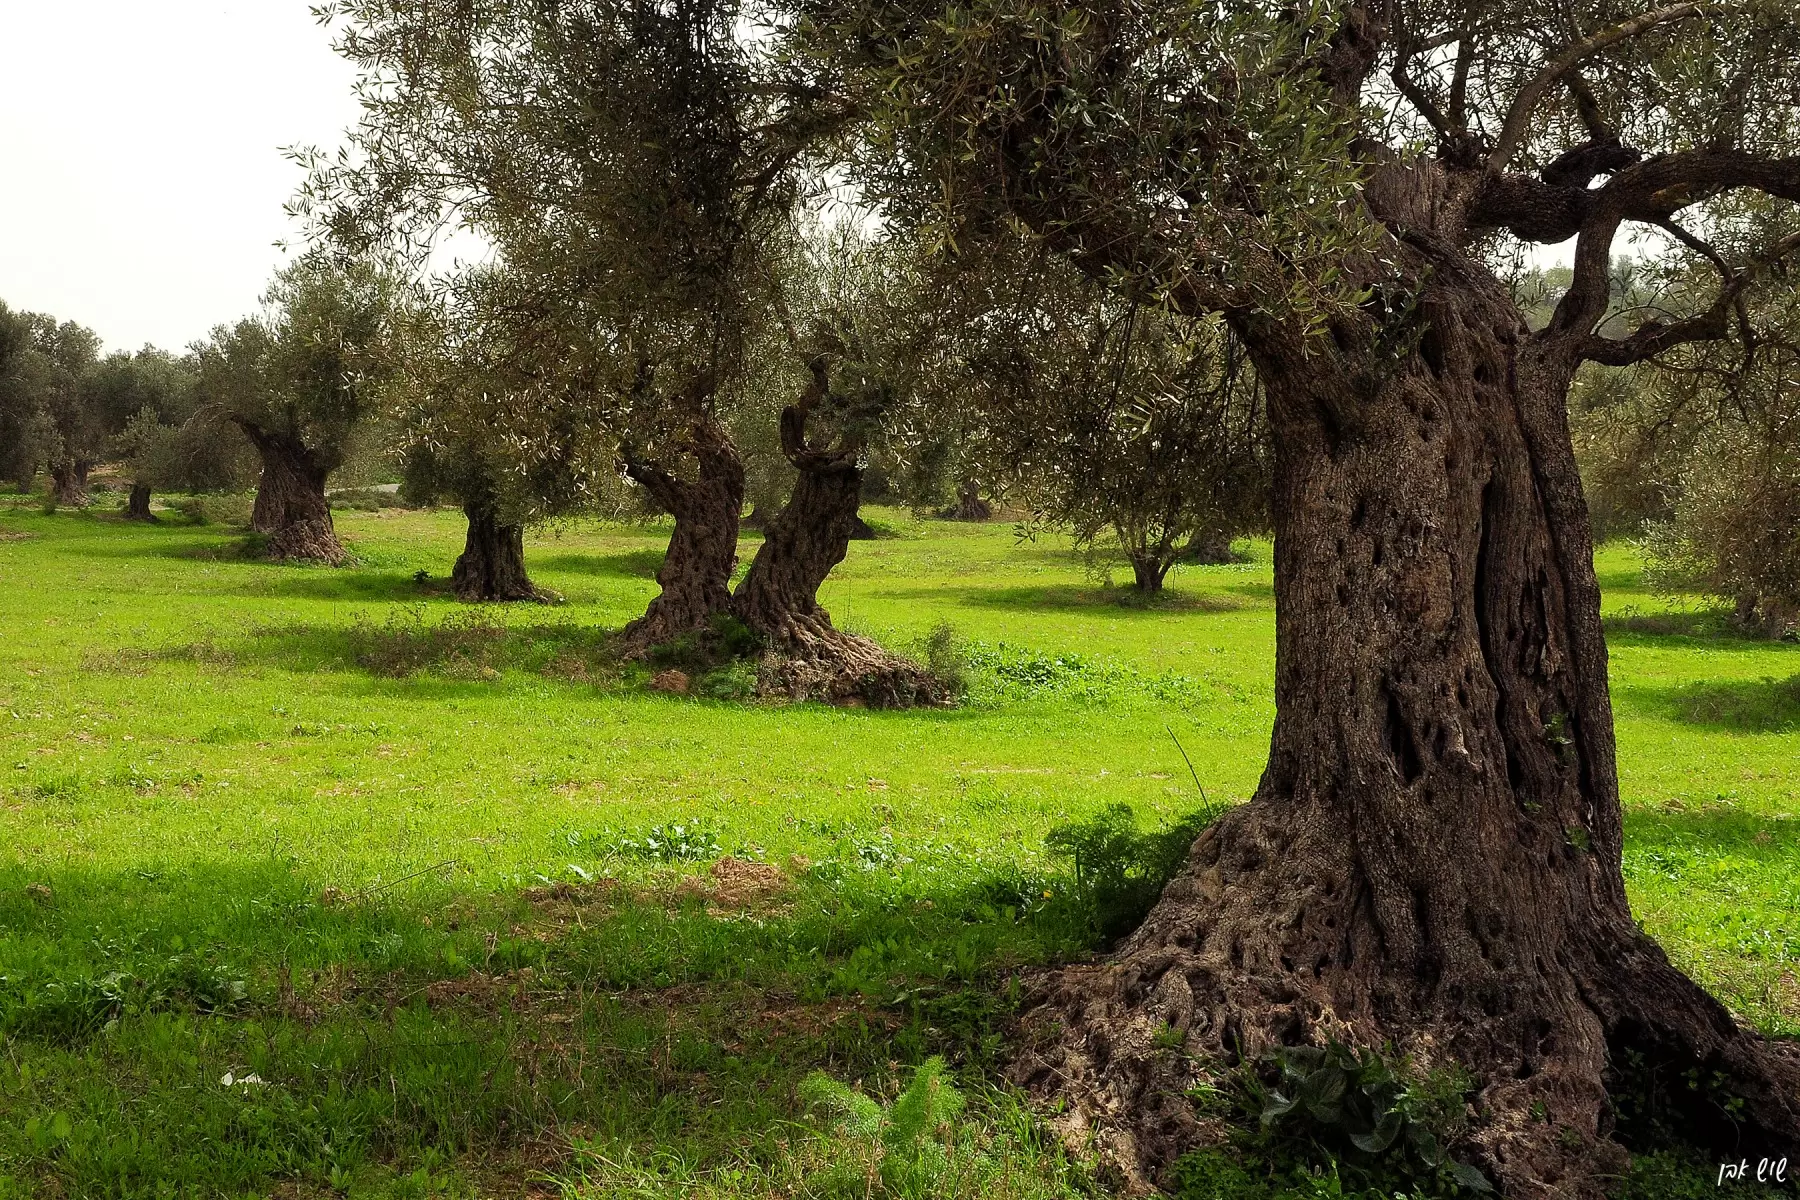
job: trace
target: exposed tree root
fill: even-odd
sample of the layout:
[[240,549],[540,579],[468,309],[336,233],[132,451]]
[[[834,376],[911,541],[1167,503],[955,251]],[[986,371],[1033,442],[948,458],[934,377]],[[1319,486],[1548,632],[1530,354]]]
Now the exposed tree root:
[[350,557],[336,536],[330,517],[326,515],[287,521],[267,533],[267,551],[270,557],[279,561],[314,562],[332,566],[343,566]]
[[758,694],[874,708],[905,708],[949,703],[953,698],[933,673],[919,664],[888,651],[870,639],[835,629],[821,608],[808,614],[790,617],[772,634],[758,674]]
[[1220,1141],[1225,1129],[1201,1116],[1187,1097],[1193,1087],[1274,1046],[1340,1041],[1399,1049],[1424,1067],[1459,1064],[1479,1082],[1473,1153],[1510,1196],[1598,1197],[1628,1166],[1607,1094],[1612,1064],[1635,1051],[1670,1081],[1697,1067],[1703,1081],[1721,1072],[1741,1106],[1732,1125],[1722,1096],[1673,1088],[1667,1097],[1697,1141],[1730,1156],[1800,1157],[1800,1071],[1793,1060],[1735,1024],[1724,1008],[1669,964],[1654,941],[1633,930],[1591,930],[1543,957],[1512,958],[1498,930],[1462,929],[1477,962],[1461,961],[1460,945],[1433,955],[1441,971],[1402,988],[1392,954],[1413,935],[1439,936],[1430,899],[1417,900],[1418,929],[1383,929],[1373,884],[1353,865],[1353,840],[1313,826],[1289,804],[1264,798],[1229,814],[1200,838],[1188,867],[1139,930],[1107,962],[1047,972],[1033,980],[1025,1043],[1009,1074],[1041,1098],[1066,1104],[1059,1126],[1075,1142],[1087,1140],[1140,1192],[1156,1186],[1181,1153]]

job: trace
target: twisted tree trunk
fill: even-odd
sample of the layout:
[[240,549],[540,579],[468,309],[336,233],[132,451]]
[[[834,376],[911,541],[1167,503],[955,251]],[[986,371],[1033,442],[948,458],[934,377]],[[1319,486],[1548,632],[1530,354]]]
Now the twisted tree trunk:
[[[1424,263],[1423,335],[1416,354],[1387,362],[1354,346],[1308,353],[1266,329],[1246,329],[1276,424],[1277,715],[1267,768],[1255,797],[1207,830],[1149,918],[1109,961],[1042,978],[1017,1079],[1070,1100],[1123,1167],[1151,1179],[1206,1136],[1185,1093],[1198,1076],[1271,1046],[1338,1038],[1375,1046],[1391,1042],[1427,1063],[1460,1062],[1478,1079],[1480,1155],[1513,1195],[1595,1196],[1624,1165],[1607,1088],[1628,1050],[1671,1080],[1689,1068],[1726,1073],[1743,1104],[1736,1131],[1720,1105],[1678,1088],[1669,1097],[1698,1139],[1754,1157],[1800,1153],[1800,1077],[1671,964],[1631,918],[1621,874],[1622,822],[1592,542],[1562,405],[1575,363],[1532,342],[1516,308],[1485,269],[1451,252]],[[1168,1053],[1170,1030],[1192,1057]]]
[[807,416],[827,392],[824,365],[813,363],[814,379],[801,403],[785,408],[780,419],[783,451],[799,473],[787,505],[767,525],[763,544],[731,600],[733,614],[767,640],[773,652],[764,668],[763,688],[797,698],[885,707],[904,707],[943,700],[942,688],[927,670],[887,651],[869,639],[837,630],[816,597],[819,588],[845,554],[858,529],[861,486],[860,446],[852,442],[829,451],[807,446]]
[[1130,553],[1129,558],[1133,573],[1135,590],[1147,595],[1153,595],[1161,592],[1168,572],[1173,565],[1172,556],[1147,549]]
[[347,562],[348,555],[336,536],[324,487],[331,470],[338,464],[331,457],[309,448],[293,435],[267,431],[241,421],[237,422],[260,455],[262,470],[252,516],[252,529],[267,536],[270,557],[280,560],[315,561],[336,566]]
[[464,549],[454,565],[451,577],[452,590],[458,599],[466,602],[509,601],[548,602],[553,597],[532,583],[527,573],[524,561],[522,525],[503,523],[493,503],[483,498],[464,503],[468,523]]
[[685,447],[695,460],[697,472],[692,480],[682,479],[657,465],[626,458],[625,471],[674,517],[675,527],[657,579],[662,589],[643,615],[626,626],[621,636],[622,652],[628,657],[641,655],[683,633],[706,629],[716,616],[731,611],[730,579],[736,564],[740,517],[744,499],[745,475],[741,458],[725,430],[709,418],[695,422]]
[[91,468],[90,462],[69,461],[53,465],[51,469],[54,497],[57,504],[78,507],[86,505],[88,501],[87,481]]
[[134,483],[130,491],[125,516],[129,520],[152,522],[157,520],[150,508],[152,489],[149,484]]

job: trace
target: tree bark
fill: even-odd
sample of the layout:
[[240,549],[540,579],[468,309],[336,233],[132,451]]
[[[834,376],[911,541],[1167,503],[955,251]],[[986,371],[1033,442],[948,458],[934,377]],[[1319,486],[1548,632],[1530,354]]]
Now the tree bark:
[[67,462],[54,465],[51,470],[54,497],[57,504],[78,507],[86,505],[88,501],[87,480],[92,465],[82,462]]
[[993,512],[991,504],[981,496],[979,483],[972,479],[964,479],[959,484],[956,503],[953,509],[954,519],[973,522],[984,522],[992,518]]
[[238,422],[261,458],[262,470],[252,516],[252,530],[267,535],[269,556],[279,560],[314,561],[337,566],[349,558],[336,536],[325,492],[326,481],[335,463],[290,435],[266,431]]
[[626,460],[625,471],[674,517],[675,527],[657,579],[662,589],[643,615],[626,626],[620,638],[623,655],[640,658],[651,648],[685,633],[706,629],[717,615],[729,613],[731,605],[730,580],[736,565],[740,517],[744,500],[745,476],[742,460],[725,430],[708,418],[694,424],[686,448],[696,461],[696,478],[686,481],[655,464]]
[[1130,553],[1129,557],[1133,572],[1135,589],[1143,594],[1154,595],[1162,591],[1167,573],[1173,564],[1169,559],[1148,551]]
[[1219,565],[1233,562],[1232,539],[1228,534],[1215,531],[1204,531],[1194,534],[1183,548],[1179,556],[1181,561],[1203,565]]
[[732,598],[732,613],[769,642],[772,652],[763,670],[762,689],[794,697],[890,708],[936,703],[946,698],[934,676],[920,666],[887,651],[869,639],[837,630],[817,598],[818,589],[844,556],[857,530],[862,478],[859,446],[850,444],[826,451],[806,445],[806,423],[811,407],[825,396],[824,367],[815,363],[813,384],[802,403],[784,409],[781,419],[782,449],[799,474],[787,504],[767,525],[763,544]]
[[125,515],[126,519],[139,521],[152,522],[157,520],[150,508],[152,493],[151,485],[140,483],[134,483],[131,488]]
[[464,550],[455,563],[451,576],[452,590],[458,599],[466,602],[507,601],[548,602],[552,596],[534,585],[528,577],[524,561],[522,525],[503,523],[492,503],[478,500],[464,503],[468,523]]
[[[1017,1080],[1070,1101],[1076,1120],[1098,1124],[1105,1149],[1126,1170],[1151,1180],[1207,1135],[1184,1093],[1202,1076],[1271,1046],[1338,1039],[1405,1050],[1426,1064],[1460,1063],[1478,1079],[1478,1154],[1511,1195],[1597,1196],[1624,1164],[1606,1091],[1628,1050],[1671,1080],[1690,1067],[1725,1072],[1743,1103],[1741,1144],[1718,1107],[1678,1087],[1668,1096],[1701,1142],[1778,1156],[1798,1152],[1800,1073],[1738,1027],[1722,1006],[1674,968],[1631,918],[1621,872],[1622,822],[1592,544],[1563,406],[1575,363],[1532,341],[1518,312],[1486,269],[1452,252],[1428,262],[1418,353],[1387,361],[1355,345],[1310,352],[1264,328],[1245,329],[1276,424],[1276,718],[1267,768],[1254,798],[1211,826],[1147,920],[1109,961],[1040,978]],[[1170,1029],[1192,1057],[1167,1052]]]

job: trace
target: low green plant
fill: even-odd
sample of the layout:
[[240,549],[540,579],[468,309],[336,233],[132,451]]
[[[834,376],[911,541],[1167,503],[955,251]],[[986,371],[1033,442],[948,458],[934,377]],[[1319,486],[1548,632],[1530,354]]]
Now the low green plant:
[[1466,1132],[1466,1099],[1472,1084],[1460,1071],[1419,1072],[1404,1058],[1334,1042],[1324,1046],[1280,1047],[1236,1072],[1223,1094],[1239,1119],[1233,1154],[1215,1148],[1190,1154],[1175,1167],[1176,1195],[1184,1200],[1280,1200],[1331,1196],[1408,1197],[1430,1200],[1491,1193],[1494,1189],[1480,1169],[1451,1157],[1450,1146]]
[[1107,806],[1090,819],[1058,825],[1045,837],[1046,848],[1053,857],[1071,862],[1075,878],[1068,897],[1100,943],[1110,943],[1137,928],[1185,862],[1191,846],[1215,816],[1209,809],[1188,814],[1153,830],[1141,830],[1131,805],[1121,802]]
[[926,665],[948,695],[959,700],[968,691],[968,653],[954,626],[946,620],[933,626],[924,643],[924,656]]
[[815,1182],[820,1196],[937,1198],[953,1174],[966,1174],[983,1166],[985,1155],[958,1119],[966,1106],[964,1096],[947,1080],[945,1061],[934,1056],[919,1066],[907,1088],[887,1105],[818,1071],[801,1083],[800,1096],[808,1108],[825,1116],[848,1144],[844,1160]]
[[578,839],[579,845],[600,857],[613,857],[655,862],[701,862],[714,860],[724,854],[716,827],[702,821],[694,820],[625,831],[604,831]]
[[650,649],[649,664],[657,671],[676,669],[695,675],[703,674],[731,664],[736,661],[754,658],[762,651],[762,638],[743,622],[727,614],[715,614],[705,629],[689,631]]
[[494,662],[508,634],[507,627],[480,610],[458,613],[436,623],[427,622],[422,608],[392,609],[380,624],[360,617],[349,634],[357,663],[379,675],[400,678],[424,672],[469,679],[491,678],[497,673]]
[[194,525],[205,526],[214,525],[249,526],[254,499],[247,494],[227,493],[185,496],[172,500],[172,507]]

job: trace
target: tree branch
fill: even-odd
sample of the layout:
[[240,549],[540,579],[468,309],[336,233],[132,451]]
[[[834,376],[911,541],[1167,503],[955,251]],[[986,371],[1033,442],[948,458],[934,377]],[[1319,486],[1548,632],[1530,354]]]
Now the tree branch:
[[1708,5],[1698,0],[1652,10],[1588,37],[1568,48],[1521,89],[1510,105],[1499,137],[1487,160],[1488,170],[1497,173],[1503,170],[1523,140],[1537,104],[1552,86],[1585,60],[1617,43],[1640,35],[1660,25],[1699,13]]
[[1742,325],[1747,320],[1740,305],[1746,289],[1772,265],[1800,249],[1800,231],[1782,238],[1754,256],[1750,264],[1729,274],[1712,305],[1702,312],[1674,321],[1647,320],[1625,339],[1610,339],[1591,332],[1575,348],[1581,358],[1612,366],[1628,366],[1657,356],[1679,345],[1699,341],[1721,340],[1728,336],[1734,314]]

